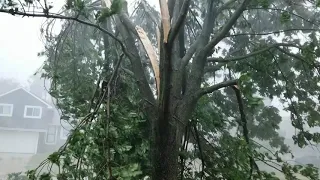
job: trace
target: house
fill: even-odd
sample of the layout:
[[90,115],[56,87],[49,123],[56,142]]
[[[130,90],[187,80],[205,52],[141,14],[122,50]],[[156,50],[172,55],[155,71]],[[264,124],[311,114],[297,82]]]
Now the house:
[[[33,155],[38,154],[52,152],[56,150],[64,144],[69,133],[70,126],[62,125],[61,126],[59,113],[53,105],[22,87],[17,88],[0,95],[0,173],[8,173],[18,171],[22,168],[15,168],[17,166],[27,162]],[[13,164],[16,159],[21,159],[15,164]],[[4,167],[8,169],[7,171],[3,172]],[[11,163],[12,167],[7,166]]]

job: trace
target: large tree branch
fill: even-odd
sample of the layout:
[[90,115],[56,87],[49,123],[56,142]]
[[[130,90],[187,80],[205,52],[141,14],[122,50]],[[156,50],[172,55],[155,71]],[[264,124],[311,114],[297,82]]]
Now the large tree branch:
[[269,50],[273,48],[276,48],[282,46],[291,46],[295,47],[294,46],[293,44],[280,43],[276,43],[278,44],[274,44],[257,51],[255,51],[251,53],[241,56],[229,58],[208,58],[207,61],[210,62],[222,62],[226,63],[233,62],[237,61],[244,60],[253,56],[259,55],[259,54]]
[[291,11],[284,9],[276,8],[272,8],[268,7],[270,8],[255,7],[251,7],[247,9],[247,11],[254,10],[260,10],[269,11],[267,10],[276,11],[285,12],[290,14],[291,15],[301,19],[304,21],[309,23],[315,26],[319,26],[319,24],[316,24],[310,20],[298,14]]
[[217,65],[205,67],[204,72],[207,73],[211,72],[215,72],[219,70],[224,66],[228,64],[229,63],[218,63]]
[[317,71],[320,76],[320,69],[319,65],[318,65],[313,61],[309,62],[308,60],[304,59],[305,58],[299,55],[295,54],[294,54],[283,49],[279,47],[277,47],[277,51],[278,50],[284,54],[285,54],[296,59],[301,61],[309,65],[309,66],[313,66]]
[[222,82],[218,84],[213,85],[205,88],[200,89],[196,94],[196,98],[199,98],[206,94],[211,93],[222,88],[227,87],[234,85],[237,85],[238,80],[236,79],[232,80],[230,80]]
[[194,56],[191,66],[191,70],[188,75],[187,84],[185,88],[185,94],[192,94],[196,92],[200,87],[202,77],[207,56],[203,56],[203,55],[200,51],[204,48],[209,41],[211,33],[212,33],[215,23],[214,23],[216,18],[215,11],[215,1],[206,1],[208,2],[207,7],[207,11],[202,28],[200,34],[195,41],[187,51],[185,55],[182,59],[182,61],[180,67],[181,73],[184,73],[184,69],[188,64],[191,58]]
[[282,33],[286,32],[297,31],[320,31],[319,29],[309,28],[302,28],[304,29],[297,28],[293,28],[291,29],[287,29],[275,31],[269,32],[253,33],[245,33],[235,34],[231,34],[225,37],[229,37],[244,36],[258,36],[269,35]]
[[[187,90],[187,94],[197,92],[200,87],[201,84],[208,55],[213,51],[214,46],[220,42],[225,36],[236,22],[242,13],[246,8],[251,1],[252,0],[243,0],[239,7],[233,14],[226,24],[219,33],[216,34],[211,41],[208,40],[212,31],[212,29],[208,27],[213,27],[213,23],[209,23],[207,28],[204,25],[203,30],[204,31],[210,32],[208,36],[204,36],[200,38],[202,41],[200,44],[199,50],[197,51],[192,64],[192,67],[188,83]],[[214,12],[210,12],[214,14],[212,18],[216,18]],[[211,11],[215,8],[211,7]],[[207,21],[209,22],[212,20],[210,19]],[[206,44],[202,44],[201,43],[206,42],[204,43]],[[202,39],[205,38],[207,39]]]
[[206,46],[204,49],[203,53],[206,55],[208,55],[214,47],[217,44],[223,39],[236,22],[246,8],[249,4],[252,1],[250,0],[244,0],[239,7],[234,13],[223,28],[222,29]]
[[124,40],[123,41],[127,48],[128,47],[127,51],[133,55],[129,58],[131,63],[132,68],[132,72],[133,72],[139,88],[141,94],[149,101],[153,103],[155,103],[155,99],[152,92],[147,80],[145,72],[143,66],[141,62],[141,59],[139,55],[139,51],[136,46],[135,39],[130,29],[131,26],[121,19],[123,16],[119,15],[119,18],[116,19],[116,25],[119,30],[120,33]]
[[175,39],[181,28],[182,25],[183,27],[183,24],[186,18],[188,11],[190,3],[191,0],[184,0],[184,1],[180,10],[180,14],[179,17],[178,17],[176,22],[171,29],[169,33],[168,43],[171,44],[172,44],[172,43]]
[[206,45],[203,43],[207,43],[211,33],[213,29],[214,19],[215,19],[214,14],[214,8],[213,1],[212,1],[208,3],[208,6],[206,16],[204,20],[204,23],[202,27],[202,30],[199,36],[194,43],[192,43],[190,47],[186,52],[185,56],[182,58],[181,69],[184,69],[187,65],[192,57],[198,49],[205,46]]

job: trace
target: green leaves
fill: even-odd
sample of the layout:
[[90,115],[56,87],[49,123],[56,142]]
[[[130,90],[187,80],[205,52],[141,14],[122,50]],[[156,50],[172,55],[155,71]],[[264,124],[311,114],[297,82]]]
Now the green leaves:
[[60,154],[57,152],[52,153],[51,155],[49,155],[48,159],[51,163],[59,166],[60,164]]
[[283,13],[282,11],[280,18],[280,22],[283,24],[290,22],[290,20],[291,16],[289,12],[285,11]]
[[124,4],[123,0],[113,0],[111,5],[110,8],[106,7],[101,11],[98,14],[98,15],[97,19],[99,23],[104,22],[106,18],[107,18],[119,13],[122,10],[123,2]]
[[[201,98],[198,102],[192,115],[192,128],[182,127],[186,144],[193,145],[192,149],[182,149],[180,154],[182,158],[181,165],[185,178],[199,180],[204,173],[207,179],[247,179],[252,167],[249,157],[263,161],[280,164],[288,179],[294,179],[294,173],[303,173],[314,178],[312,168],[302,171],[303,167],[297,167],[287,164],[281,156],[289,152],[289,148],[284,143],[284,138],[278,134],[281,117],[277,108],[263,103],[264,98],[280,100],[295,117],[291,123],[301,131],[294,138],[295,143],[302,147],[306,146],[309,141],[320,142],[320,135],[303,129],[303,125],[307,123],[311,128],[320,125],[318,109],[313,109],[317,104],[312,97],[319,97],[320,94],[317,85],[320,80],[317,74],[317,57],[320,53],[319,44],[315,33],[310,33],[309,38],[301,40],[294,29],[311,29],[318,28],[308,21],[313,18],[307,15],[307,7],[289,5],[285,2],[273,0],[258,0],[251,3],[233,26],[228,37],[224,37],[224,41],[230,49],[218,47],[214,50],[213,55],[220,53],[227,57],[236,57],[255,52],[280,41],[300,48],[279,47],[282,49],[273,48],[242,60],[230,62],[221,69],[212,73],[207,73],[203,81],[221,78],[226,79],[239,78],[239,85],[249,132],[249,139],[254,140],[265,141],[270,149],[267,154],[260,150],[266,147],[252,143],[248,144],[244,138],[244,124],[239,122],[239,104],[232,89],[228,87]],[[76,119],[74,124],[79,126],[73,131],[65,151],[51,154],[48,158],[49,163],[59,165],[58,179],[80,179],[84,177],[91,179],[105,179],[111,175],[121,179],[137,180],[151,174],[150,150],[150,126],[147,122],[146,106],[150,106],[140,94],[135,83],[142,81],[128,75],[124,71],[135,67],[126,58],[112,87],[110,98],[99,99],[103,91],[98,80],[108,80],[120,53],[118,44],[95,29],[77,23],[71,24],[67,22],[63,26],[60,34],[48,36],[45,52],[40,54],[49,57],[44,67],[45,72],[43,76],[52,80],[51,95],[57,99],[57,104],[63,114],[62,119],[68,120]],[[113,0],[110,8],[100,8],[100,12],[87,4],[92,2],[81,0],[68,0],[66,15],[80,14],[79,18],[98,23],[104,22],[109,17],[122,11],[124,2],[120,0]],[[189,48],[198,38],[201,33],[208,5],[207,1],[192,1],[187,15],[184,32],[176,44],[185,43],[182,48]],[[157,48],[157,38],[156,29],[160,23],[159,13],[142,1],[136,8],[131,17],[133,24],[143,27],[151,41]],[[219,12],[218,18],[212,17],[213,29],[209,34],[216,35],[231,17],[233,12],[226,9]],[[109,30],[122,41],[130,41],[131,37],[120,33],[121,29],[111,21],[107,21]],[[154,78],[150,74],[145,52],[141,51],[136,55],[143,65],[148,80]],[[253,179],[278,179],[275,174],[261,171],[261,174],[253,172]],[[198,161],[200,156],[204,162],[204,172],[196,172],[190,167],[193,161]],[[98,111],[84,123],[78,121],[94,109]],[[224,1],[211,4],[218,10]],[[238,3],[227,5],[231,8],[238,6]],[[134,45],[140,45],[133,35]],[[110,72],[104,72],[104,65],[109,68]],[[219,67],[219,63],[211,63],[212,66]],[[96,107],[95,106],[101,100],[103,105]],[[179,95],[178,100],[184,99],[183,95]],[[302,119],[297,117],[303,115]]]
[[316,7],[320,7],[320,0],[316,0]]
[[259,5],[264,8],[267,9],[268,8],[270,4],[269,5],[269,0],[257,0]]

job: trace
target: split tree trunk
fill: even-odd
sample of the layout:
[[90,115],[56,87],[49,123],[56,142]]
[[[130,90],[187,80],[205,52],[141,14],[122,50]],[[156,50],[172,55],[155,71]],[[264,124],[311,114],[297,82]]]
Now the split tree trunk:
[[[159,114],[155,122],[155,131],[153,135],[153,149],[152,153],[153,163],[152,161],[153,169],[152,180],[177,180],[180,174],[179,153],[182,141],[183,133],[186,127],[186,120],[191,114],[190,108],[185,104],[183,104],[178,101],[170,103],[177,106],[170,106],[169,111],[164,114]],[[162,117],[167,117],[167,119],[162,119]]]

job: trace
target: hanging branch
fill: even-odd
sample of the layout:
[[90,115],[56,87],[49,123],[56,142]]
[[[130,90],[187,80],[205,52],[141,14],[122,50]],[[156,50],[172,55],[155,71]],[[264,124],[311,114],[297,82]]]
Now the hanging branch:
[[[241,125],[243,128],[243,135],[247,144],[248,147],[249,145],[249,149],[251,149],[250,146],[249,131],[247,125],[247,121],[246,116],[244,112],[244,107],[243,102],[241,97],[241,93],[238,86],[236,85],[232,85],[234,86],[231,86],[234,91],[236,95],[239,109],[241,122],[242,123]],[[254,167],[256,169],[260,177],[261,177],[261,173],[258,166],[255,161],[251,154],[249,154],[249,159],[251,168],[250,171],[250,175],[248,179],[251,179]]]
[[200,139],[199,133],[196,125],[196,122],[191,125],[193,125],[194,135],[197,142],[200,154],[201,164],[202,168],[201,171],[201,175],[200,179],[203,179],[204,173],[204,167],[205,169],[204,165],[205,167],[204,162],[204,158],[202,149]]

